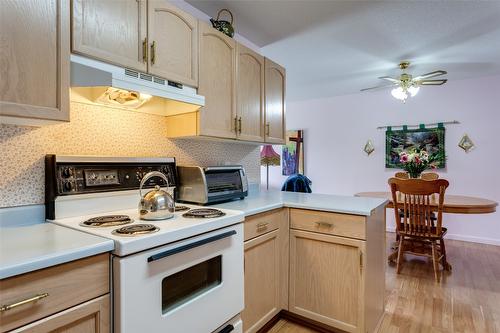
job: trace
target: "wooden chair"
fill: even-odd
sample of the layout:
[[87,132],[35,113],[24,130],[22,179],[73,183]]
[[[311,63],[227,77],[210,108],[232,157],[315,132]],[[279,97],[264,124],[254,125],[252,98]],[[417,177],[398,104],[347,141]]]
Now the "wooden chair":
[[[436,282],[440,282],[439,261],[445,270],[450,270],[451,268],[446,259],[446,251],[443,237],[446,233],[448,229],[442,227],[442,221],[444,197],[445,191],[449,184],[447,180],[441,179],[430,181],[419,179],[410,179],[406,180],[395,178],[391,178],[388,182],[391,188],[396,221],[396,230],[399,237],[399,242],[397,264],[397,273],[400,273],[402,259],[405,252],[432,258],[435,277]],[[431,202],[431,194],[439,194],[439,199],[437,205],[437,218],[434,222],[432,218],[432,212],[436,210],[436,205]],[[396,198],[397,192],[401,193],[403,197],[399,202]],[[408,242],[411,246],[411,250],[404,250]],[[415,250],[414,244],[420,244],[419,251]],[[402,209],[403,215],[399,214]]]
[[439,174],[432,172],[428,172],[426,173],[422,173],[421,175],[421,179],[429,181],[435,180],[439,179]]
[[409,179],[409,176],[407,172],[396,172],[395,175],[396,178],[405,179]]
[[[434,180],[439,179],[439,174],[438,174],[434,172],[428,172],[426,173],[422,173],[421,175],[421,179],[425,180],[430,181]],[[436,195],[434,193],[431,197],[431,198],[434,203],[436,199]],[[433,218],[435,221],[435,215],[433,212]]]

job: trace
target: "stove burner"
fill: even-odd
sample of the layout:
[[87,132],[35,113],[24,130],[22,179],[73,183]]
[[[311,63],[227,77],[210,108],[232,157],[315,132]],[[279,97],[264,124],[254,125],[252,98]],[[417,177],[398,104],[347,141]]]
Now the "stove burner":
[[176,205],[175,208],[175,212],[185,211],[190,209],[189,207],[181,205]]
[[89,219],[80,223],[80,225],[87,227],[105,227],[122,225],[131,223],[133,221],[129,216],[125,215],[107,215],[105,216],[100,216],[92,218]]
[[190,218],[212,218],[221,217],[227,214],[217,209],[207,208],[203,208],[201,209],[192,209],[182,215],[183,217]]
[[121,236],[135,236],[139,235],[152,233],[156,232],[160,230],[159,228],[151,224],[134,224],[132,225],[131,225],[119,228],[112,231],[113,234]]

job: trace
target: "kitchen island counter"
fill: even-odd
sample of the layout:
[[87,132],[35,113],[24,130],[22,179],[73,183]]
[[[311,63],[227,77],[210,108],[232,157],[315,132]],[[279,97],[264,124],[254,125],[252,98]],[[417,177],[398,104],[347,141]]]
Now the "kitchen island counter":
[[239,210],[244,212],[245,216],[249,216],[275,209],[284,207],[305,209],[340,213],[365,216],[370,216],[375,209],[382,205],[386,206],[387,200],[378,198],[363,198],[351,196],[329,195],[325,194],[285,192],[272,190],[273,191],[258,191],[251,193],[243,200],[237,200],[212,206],[216,208]]
[[111,240],[81,232],[43,221],[43,205],[0,209],[0,280],[17,275],[84,258],[113,250],[115,244]]

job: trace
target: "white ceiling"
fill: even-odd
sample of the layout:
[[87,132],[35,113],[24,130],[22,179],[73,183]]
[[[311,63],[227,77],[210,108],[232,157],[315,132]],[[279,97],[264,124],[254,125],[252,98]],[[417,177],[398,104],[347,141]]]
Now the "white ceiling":
[[[379,76],[398,74],[397,64],[402,60],[412,61],[409,73],[419,74],[441,69],[448,71],[447,77],[451,80],[500,74],[500,1],[365,1],[347,0],[343,1],[289,0],[186,0],[190,4],[211,16],[215,17],[219,8],[228,8],[234,13],[237,32],[262,48],[264,54],[287,68],[287,93],[289,100],[307,99],[357,93],[360,89],[380,84]],[[422,89],[441,89],[438,87],[425,87]]]

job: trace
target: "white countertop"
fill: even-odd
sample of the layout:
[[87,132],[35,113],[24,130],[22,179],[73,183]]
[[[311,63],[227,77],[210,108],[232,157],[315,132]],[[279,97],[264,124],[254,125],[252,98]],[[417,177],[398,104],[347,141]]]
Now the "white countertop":
[[43,206],[32,206],[0,209],[0,279],[2,279],[40,269],[114,250],[114,244],[111,240],[66,228],[50,223],[43,222]]
[[[0,209],[0,280],[9,277],[102,253],[114,250],[114,244],[112,240],[68,228],[51,223],[44,223],[44,205],[37,205],[4,209]],[[375,198],[299,193],[275,191],[256,191],[244,199],[212,206],[220,208],[241,211],[247,216],[283,207],[298,208],[342,213],[368,216],[378,207],[387,203],[385,199]]]
[[298,208],[324,211],[367,216],[371,215],[373,210],[382,205],[386,204],[388,200],[377,198],[331,195],[326,194],[285,192],[272,190],[273,191],[262,191],[252,193],[243,200],[237,200],[212,206],[216,207],[243,211],[247,216],[283,207]]

